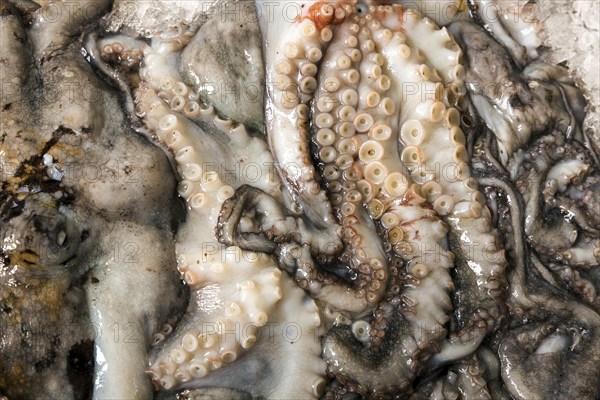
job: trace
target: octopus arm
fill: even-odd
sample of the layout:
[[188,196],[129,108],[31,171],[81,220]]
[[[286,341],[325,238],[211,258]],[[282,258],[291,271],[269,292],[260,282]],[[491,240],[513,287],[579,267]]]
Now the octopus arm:
[[[405,11],[403,15],[399,7],[389,11],[382,24],[397,30],[394,34],[382,30],[375,34],[376,41],[388,63],[393,85],[404,102],[399,117],[400,131],[399,140],[400,157],[409,178],[414,181],[421,194],[433,207],[433,211],[447,222],[452,233],[461,232],[460,251],[464,254],[469,254],[470,262],[460,265],[478,275],[477,284],[486,295],[489,308],[495,308],[503,288],[502,277],[504,258],[491,227],[491,216],[484,204],[484,199],[470,175],[464,134],[459,127],[460,114],[455,108],[449,107],[447,94],[452,88],[445,90],[441,82],[460,83],[462,78],[460,63],[461,54],[455,43],[444,30],[435,31],[435,27],[429,19],[422,19],[414,12]],[[436,44],[444,49],[446,58],[419,47],[424,45],[418,35],[399,32],[400,28],[392,17],[402,15],[402,25],[418,31],[434,31],[440,37]],[[441,225],[438,248],[448,254],[445,238],[446,227]],[[412,229],[410,225],[404,223],[403,230]],[[471,246],[480,246],[480,250],[473,252]],[[450,268],[455,260],[451,259],[446,263]],[[443,271],[439,267],[429,271]],[[455,97],[455,102],[460,102],[460,97]]]
[[[317,181],[315,168],[312,164],[309,148],[308,118],[309,114],[308,103],[312,100],[316,86],[315,74],[323,53],[332,37],[332,26],[344,17],[344,9],[335,4],[317,1],[302,1],[299,14],[295,21],[289,21],[282,12],[278,12],[274,21],[260,20],[263,36],[267,86],[266,99],[266,122],[269,144],[274,156],[277,168],[283,182],[315,226],[324,229],[335,229],[336,222],[332,214],[330,204],[324,192]],[[257,2],[257,7],[261,7],[261,2]]]
[[[231,391],[239,396],[246,395],[250,398],[260,397],[277,399],[316,398],[322,394],[324,387],[325,364],[320,357],[321,346],[316,334],[321,320],[315,303],[305,295],[301,289],[297,288],[291,279],[283,275],[280,282],[281,289],[284,295],[272,313],[268,324],[256,333],[256,344],[249,350],[240,356],[236,361],[210,373],[203,377],[199,376],[182,385],[187,389],[184,393],[208,394],[217,388],[225,393]],[[248,327],[240,326],[240,335],[244,336]]]
[[[348,244],[339,264],[327,259],[322,266],[314,261],[319,258],[319,254],[328,253],[322,249],[331,244],[312,230],[308,230],[303,220],[293,218],[270,196],[254,188],[243,187],[237,192],[237,196],[226,203],[221,213],[218,234],[219,238],[227,244],[248,245],[248,238],[256,237],[260,241],[249,246],[257,246],[270,252],[276,250],[280,257],[281,268],[289,269],[301,287],[309,291],[312,296],[337,309],[356,314],[362,314],[380,299],[386,287],[387,271],[383,262],[385,256],[380,239],[376,234],[374,225],[364,210],[359,210],[348,225],[342,228],[344,240]],[[241,203],[247,208],[247,212],[252,213],[255,221],[237,210]],[[353,249],[358,243],[361,251]],[[331,273],[334,277],[322,276]]]
[[[510,394],[517,399],[544,399],[551,396],[585,399],[596,399],[599,392],[598,376],[599,372],[596,366],[599,361],[598,346],[598,338],[596,333],[583,331],[577,323],[566,321],[562,323],[530,323],[508,334],[501,342],[499,352],[502,368],[502,377]],[[558,375],[562,379],[555,379]],[[539,363],[543,363],[543,369]]]
[[[469,267],[478,277],[478,286],[488,293],[488,307],[495,308],[503,289],[502,275],[504,268],[505,260],[492,228],[491,216],[483,197],[470,173],[468,164],[469,156],[465,147],[465,137],[458,125],[460,120],[459,112],[454,108],[448,107],[447,98],[443,89],[427,92],[428,84],[433,86],[442,79],[419,60],[418,51],[412,51],[407,44],[393,47],[383,54],[389,61],[390,67],[397,70],[394,74],[396,81],[400,75],[406,80],[412,74],[417,82],[422,82],[414,95],[408,97],[400,117],[401,129],[406,134],[400,136],[401,158],[407,167],[412,179],[420,184],[421,190],[433,205],[433,209],[448,222],[451,232],[459,231],[461,235],[460,245],[462,253],[470,255]],[[461,57],[456,56],[453,68],[447,66],[439,71],[455,71]],[[389,42],[402,40],[402,35],[387,39]],[[446,75],[447,79],[458,79],[457,73]],[[418,21],[418,16],[408,16],[406,19]],[[400,81],[395,86],[402,88],[408,87]],[[473,251],[473,246],[479,246],[478,250]],[[419,23],[427,25],[427,20]],[[452,43],[447,37],[445,42]]]
[[330,250],[330,233],[322,231],[313,227],[310,222],[295,216],[290,212],[274,197],[255,187],[244,185],[237,190],[235,196],[225,202],[220,214],[216,232],[219,240],[226,245],[235,245],[245,249],[273,254],[280,244],[294,242],[303,245],[309,245],[313,256],[335,253],[338,249]]
[[425,380],[417,390],[418,393],[431,399],[440,399],[440,400],[462,396],[469,399],[492,400],[491,392],[488,387],[485,366],[478,356],[472,354],[454,362],[451,366],[434,380]]
[[[108,261],[90,272],[90,279],[86,285],[91,321],[97,329],[96,341],[94,350],[96,363],[94,380],[95,384],[94,399],[113,398],[145,399],[152,395],[153,389],[146,375],[145,368],[151,336],[168,317],[173,314],[181,293],[176,287],[179,283],[177,274],[164,274],[169,265],[175,273],[169,254],[174,254],[174,248],[169,240],[165,241],[162,232],[129,223],[117,223],[101,245]],[[138,243],[152,243],[151,248],[144,248],[142,260]],[[131,252],[117,252],[122,247],[139,249]],[[162,302],[154,303],[155,298],[162,298]],[[124,237],[129,238],[130,242],[122,243]],[[145,289],[139,291],[140,285]]]
[[[81,26],[86,22],[96,20],[107,12],[110,8],[112,4],[112,0],[103,0],[95,1],[91,6],[89,2],[83,0],[78,0],[71,3],[58,2],[45,5],[41,7],[34,13],[32,26],[30,30],[30,35],[33,46],[33,53],[35,58],[38,63],[43,59],[51,57],[52,53],[65,47],[72,41],[73,36],[78,35],[81,30]],[[55,12],[59,15],[68,15],[71,17],[64,19],[60,19],[59,23],[55,22],[48,23],[47,16],[49,12]]]
[[414,362],[413,356],[418,352],[418,345],[412,337],[410,324],[395,315],[390,322],[388,331],[380,352],[373,353],[364,347],[363,343],[357,340],[350,329],[342,327],[332,328],[323,342],[323,357],[328,360],[328,367],[333,374],[341,374],[359,382],[371,391],[377,391],[406,390],[416,375],[418,366]]
[[478,14],[488,28],[494,35],[510,52],[512,56],[520,65],[525,65],[528,61],[538,57],[538,49],[542,43],[539,33],[541,29],[540,23],[536,17],[536,5],[527,1],[521,0],[513,2],[509,2],[504,0],[481,0],[478,6]]
[[[375,228],[365,211],[355,213],[354,223],[343,228],[347,241],[362,244],[356,252],[351,243],[342,256],[343,264],[349,266],[347,277],[350,282],[336,278],[325,277],[320,279],[316,279],[320,274],[319,269],[315,263],[307,246],[291,251],[300,253],[295,262],[296,267],[295,276],[301,287],[306,288],[312,296],[326,303],[336,309],[345,311],[353,315],[362,315],[375,306],[386,290],[388,277],[387,265],[385,261],[385,255],[380,238],[375,233]],[[341,268],[336,268],[339,273],[346,270]]]

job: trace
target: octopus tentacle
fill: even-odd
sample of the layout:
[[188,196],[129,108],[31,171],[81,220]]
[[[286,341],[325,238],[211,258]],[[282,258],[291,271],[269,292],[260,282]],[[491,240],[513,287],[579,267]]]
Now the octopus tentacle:
[[[244,350],[252,347],[256,340],[257,330],[266,325],[277,302],[282,298],[281,273],[272,260],[268,260],[268,256],[246,252],[242,256],[247,260],[241,261],[242,253],[239,248],[230,247],[220,254],[221,258],[197,256],[200,264],[188,266],[181,263],[179,267],[188,283],[195,289],[192,301],[198,304],[207,304],[200,311],[202,317],[196,320],[186,321],[179,325],[172,336],[167,338],[164,345],[153,354],[150,369],[154,380],[167,390],[180,385],[194,378],[201,378],[208,373],[234,361]],[[240,327],[245,328],[245,335],[232,339],[228,332],[234,331]],[[237,279],[229,278],[234,273]]]
[[[580,365],[584,363],[591,366],[598,362],[598,355],[584,350],[586,347],[597,346],[598,340],[597,334],[590,334],[581,326],[582,322],[566,321],[562,323],[530,323],[510,333],[502,340],[499,350],[500,357],[502,361],[502,376],[504,381],[509,383],[506,387],[513,397],[519,399],[542,399],[551,393],[556,396],[563,396],[581,398],[593,398],[597,390],[598,371],[596,367],[579,369],[577,374],[566,374],[561,382],[557,382],[552,373],[548,373],[552,368],[545,369],[541,376],[537,373],[533,379],[530,364],[544,360],[549,367],[571,365]],[[541,379],[543,386],[539,384]]]
[[395,315],[389,322],[386,336],[378,351],[374,353],[365,348],[361,342],[355,338],[351,330],[334,327],[323,341],[323,357],[328,360],[328,367],[331,373],[344,375],[356,380],[371,392],[386,391],[405,392],[416,375],[417,369],[413,362],[419,351],[418,346],[411,334],[406,332],[411,330],[408,322],[404,321]]
[[[372,42],[370,50],[358,48],[359,40],[357,36],[360,30],[356,18],[348,18],[336,28],[328,52],[322,63],[319,75],[320,85],[317,90],[313,104],[313,124],[318,130],[314,139],[319,157],[324,163],[321,167],[336,215],[341,222],[340,230],[345,249],[340,258],[358,275],[354,284],[358,289],[357,298],[350,311],[356,313],[376,304],[382,297],[387,285],[387,273],[386,256],[380,241],[374,231],[374,227],[361,203],[365,202],[364,196],[358,189],[357,183],[368,172],[359,167],[355,160],[361,143],[358,133],[368,131],[373,123],[373,116],[360,111],[364,108],[372,109],[379,106],[379,93],[370,84],[376,85],[380,72]],[[368,83],[369,72],[373,76]]]
[[600,239],[586,239],[584,240],[579,240],[577,245],[570,248],[562,252],[562,260],[572,267],[581,267],[589,269],[600,266]]
[[451,365],[445,373],[432,382],[428,382],[421,387],[417,389],[418,393],[428,396],[431,399],[440,399],[457,398],[460,396],[471,399],[492,399],[488,386],[485,366],[475,354],[455,362]]
[[[348,218],[350,221],[346,227],[342,228],[345,233],[344,241],[347,245],[344,253],[340,256],[341,266],[335,268],[335,275],[346,274],[351,283],[349,286],[346,282],[338,282],[329,278],[320,278],[318,271],[322,268],[317,268],[307,247],[303,247],[296,263],[296,277],[301,287],[306,288],[316,298],[328,304],[336,309],[342,310],[353,315],[361,315],[375,307],[377,303],[386,291],[388,276],[385,254],[382,248],[379,237],[374,232],[376,227],[364,212]],[[355,247],[352,241],[360,243],[360,247]]]
[[275,252],[279,244],[292,242],[302,245],[310,245],[311,254],[327,259],[330,257],[320,255],[334,253],[337,249],[331,250],[327,249],[329,233],[316,229],[308,222],[289,211],[274,197],[255,187],[244,185],[236,190],[236,195],[226,200],[220,213],[216,231],[217,238],[224,244],[238,246],[246,250],[266,252],[271,254]]
[[[500,343],[499,351],[503,381],[510,383],[506,387],[512,396],[521,399],[543,399],[550,393],[562,393],[565,389],[561,382],[558,387],[552,374],[536,375],[536,379],[531,379],[531,371],[529,365],[542,359],[549,363],[576,364],[589,363],[594,366],[599,360],[596,352],[586,352],[586,348],[597,348],[600,339],[595,332],[600,320],[598,314],[572,298],[562,295],[555,289],[544,288],[544,283],[538,281],[534,284],[528,284],[524,266],[518,266],[510,276],[511,290],[510,304],[519,315],[534,309],[543,316],[545,312],[550,312],[562,320],[531,322],[505,335]],[[595,368],[591,368],[582,376],[578,374],[567,374],[562,378],[568,381],[569,397],[572,393],[579,398],[594,398],[597,394],[597,388],[593,382],[597,383],[599,371]],[[582,354],[587,354],[584,360]]]
[[[227,388],[249,395],[245,398],[263,397],[280,399],[307,398],[316,398],[322,394],[325,384],[324,373],[325,365],[320,356],[320,343],[317,339],[317,329],[320,323],[320,317],[316,304],[287,277],[282,274],[281,285],[282,291],[286,294],[278,304],[270,317],[270,321],[263,329],[255,334],[256,343],[244,356],[218,370],[212,371],[201,379],[197,379],[183,384],[189,394],[206,395],[206,388],[217,387]],[[236,331],[231,329],[227,334],[230,338],[236,335],[243,337],[251,335],[247,326],[239,326]],[[280,361],[294,359],[294,363]]]
[[405,10],[399,5],[395,4],[390,7],[379,8],[375,14],[384,26],[393,31],[403,33],[411,47],[419,49],[430,69],[430,73],[441,81],[446,89],[449,103],[455,106],[464,107],[462,88],[465,72],[462,63],[462,52],[445,27],[439,28],[432,20],[427,17],[422,18],[420,14],[410,9]]
[[[592,304],[596,301],[597,295],[597,291],[595,285],[589,280],[584,277],[582,277],[580,271],[567,265],[556,263],[548,263],[548,269],[558,276],[563,282],[573,289],[574,292],[578,294],[589,303]],[[545,268],[540,261],[535,258],[531,258],[538,270]],[[555,286],[559,286],[556,283]]]
[[[337,259],[326,259],[316,265],[312,244],[317,242],[312,231],[306,229],[303,220],[294,218],[272,197],[255,189],[242,187],[235,198],[227,200],[219,217],[217,228],[217,235],[220,241],[228,245],[235,244],[245,248],[277,253],[280,261],[280,267],[290,272],[295,278],[301,288],[305,289],[315,298],[336,309],[359,315],[373,307],[383,295],[387,286],[388,275],[384,252],[374,226],[364,210],[344,219],[347,223],[340,228],[346,249]],[[328,275],[332,274],[343,280],[333,278]]]
[[407,262],[405,277],[406,283],[402,290],[402,299],[404,306],[399,311],[406,319],[412,323],[413,331],[413,336],[420,348],[426,348],[432,343],[444,338],[447,332],[444,326],[449,320],[448,313],[453,309],[449,294],[454,287],[449,271],[454,265],[454,256],[448,251],[446,238],[447,226],[437,218],[435,212],[425,205],[425,199],[415,193],[413,188],[406,194],[404,203],[392,205],[388,212],[396,215],[398,219],[398,226],[388,233],[394,245],[394,252]]
[[[189,114],[179,98],[192,91],[177,79],[178,74],[172,63],[170,53],[179,47],[159,41],[145,50],[146,62],[141,77],[164,72],[159,85],[143,82],[136,91],[137,111],[148,127],[174,153],[180,177],[179,194],[185,199],[189,212],[186,222],[179,230],[177,247],[179,269],[184,279],[192,288],[192,306],[184,319],[175,329],[153,352],[149,371],[156,385],[167,389],[182,387],[232,362],[256,343],[258,331],[268,323],[282,297],[289,294],[282,289],[282,276],[273,257],[219,244],[214,234],[203,228],[208,225],[216,225],[225,201],[233,196],[236,188],[250,183],[279,200],[281,196],[279,181],[268,168],[271,158],[264,142],[260,139],[248,135],[243,125],[234,126],[232,122],[218,118],[211,107],[200,107],[197,113]],[[244,166],[246,150],[260,155],[253,159],[253,165],[260,165],[259,179],[244,175],[232,176],[228,173],[236,164]],[[247,335],[227,335],[231,330],[242,325]],[[191,97],[186,104],[196,101]]]
[[[220,242],[229,246],[234,245],[247,250],[258,251],[273,254],[277,247],[277,242],[286,241],[285,235],[289,235],[299,228],[293,218],[288,218],[283,209],[274,199],[258,189],[248,186],[243,186],[236,191],[236,195],[225,202],[219,216],[219,223],[216,229],[216,235]],[[260,227],[255,226],[254,217],[260,221]],[[246,211],[253,214],[253,219],[246,215]],[[267,236],[262,239],[261,234]]]
[[[369,41],[374,42],[379,66],[378,73],[387,83],[379,96],[388,95],[390,105],[401,104],[400,118],[395,117],[393,110],[389,113],[372,111],[366,128],[367,138],[358,128],[356,136],[364,138],[358,154],[360,165],[364,165],[364,178],[361,190],[371,217],[380,221],[384,229],[386,245],[394,249],[395,254],[407,261],[405,272],[406,283],[401,296],[403,305],[399,311],[404,318],[397,323],[402,329],[391,329],[386,333],[387,347],[391,342],[392,361],[382,361],[370,372],[365,372],[364,362],[371,364],[377,356],[356,344],[349,346],[359,353],[350,357],[351,349],[337,342],[350,330],[341,328],[327,337],[324,346],[324,354],[329,360],[330,370],[361,381],[369,390],[383,390],[392,386],[397,390],[405,390],[409,382],[446,337],[445,325],[452,307],[448,293],[453,287],[448,270],[453,267],[453,256],[448,250],[446,238],[447,228],[437,215],[446,204],[427,205],[418,185],[414,185],[407,164],[412,162],[412,155],[418,157],[418,147],[426,134],[417,120],[411,120],[405,129],[398,128],[404,120],[428,114],[428,108],[445,93],[439,77],[437,86],[432,81],[428,88],[432,92],[424,106],[417,97],[408,99],[405,83],[418,84],[433,74],[418,47],[409,47],[406,37],[399,31],[394,33],[381,24],[395,24],[395,18],[405,11],[399,7],[371,7],[371,13],[360,20],[359,40],[362,49],[367,49]],[[406,153],[399,153],[397,144],[402,136],[415,143]],[[431,24],[426,19],[422,23],[414,12],[407,11],[413,23]],[[338,364],[339,360],[343,360],[343,369]]]
[[[108,62],[111,61],[128,69],[131,68],[139,67],[143,53],[142,49],[147,45],[145,43],[128,37],[123,35],[118,35],[114,37],[99,39],[96,33],[89,34],[84,43],[84,48],[87,56],[97,69],[102,73],[115,85],[120,89],[120,93],[125,98],[124,105],[125,109],[129,118],[136,118],[135,105],[132,93],[127,82],[127,78],[120,72],[109,66]],[[140,121],[135,121],[136,125],[141,125]]]
[[[492,229],[491,216],[466,164],[468,160],[463,132],[458,126],[461,117],[455,108],[447,108],[447,100],[443,87],[438,86],[441,78],[423,63],[424,57],[417,51],[413,52],[403,43],[404,35],[397,32],[392,40],[398,41],[394,48],[402,48],[402,52],[384,52],[390,69],[398,69],[393,72],[395,87],[404,88],[411,82],[418,83],[415,94],[407,97],[400,114],[401,131],[400,144],[402,151],[401,158],[412,179],[419,184],[438,214],[445,217],[454,234],[461,233],[460,251],[471,258],[469,266],[478,277],[477,283],[488,295],[488,305],[481,304],[482,308],[496,308],[504,286],[502,279],[505,260]],[[447,79],[460,80],[460,49],[450,64],[441,69]],[[404,13],[403,26],[411,27],[419,21],[418,16]],[[425,91],[428,85],[436,88],[433,93]],[[448,36],[442,43],[452,43]],[[406,42],[410,44],[411,37],[406,36]],[[444,140],[444,145],[440,147],[440,139]],[[482,246],[475,250],[471,246]],[[425,20],[421,24],[431,24]]]
[[[591,174],[585,178],[585,180],[579,184],[572,183],[565,193],[568,197],[567,201],[571,200],[575,201],[585,215],[586,222],[595,230],[600,229],[600,203],[594,201],[600,193],[600,175],[596,172],[595,174]],[[581,224],[582,229],[587,230],[584,224]]]
[[[211,234],[198,229],[216,218],[223,202],[234,194],[234,189],[222,181],[218,173],[214,171],[202,171],[202,163],[212,159],[201,146],[194,146],[192,134],[206,135],[193,124],[185,124],[184,117],[173,114],[167,105],[154,93],[153,102],[148,99],[152,89],[142,88],[137,95],[145,100],[138,104],[149,109],[144,109],[144,120],[150,129],[158,134],[160,140],[165,141],[175,154],[179,172],[184,179],[179,185],[179,193],[186,201],[190,211],[187,222],[179,232],[179,241],[177,251],[180,255],[178,262],[180,271],[188,284],[193,287],[198,304],[209,301],[211,294],[217,302],[217,308],[202,310],[200,319],[192,313],[165,342],[156,355],[150,369],[154,380],[162,387],[171,388],[204,375],[212,369],[217,369],[237,358],[242,349],[251,347],[254,342],[249,338],[236,338],[227,342],[221,333],[242,320],[245,324],[254,324],[257,329],[267,323],[269,314],[282,295],[279,285],[280,273],[274,261],[267,256],[244,252],[237,248],[227,248],[219,244]],[[203,321],[215,322],[214,331],[207,332],[197,326]],[[232,281],[230,277],[234,270],[238,279]],[[221,289],[215,293],[215,286]]]
[[[281,184],[272,166],[273,161],[265,143],[261,139],[250,136],[243,124],[237,124],[219,117],[212,106],[201,104],[195,91],[182,81],[175,63],[177,59],[174,53],[180,50],[182,43],[155,39],[152,46],[144,48],[144,64],[140,70],[142,81],[136,93],[136,112],[148,126],[151,120],[153,130],[160,140],[168,145],[180,165],[180,176],[184,178],[182,183],[202,181],[208,176],[219,176],[218,182],[223,181],[236,188],[246,184],[251,184],[282,201]],[[189,145],[198,154],[199,160],[196,164],[185,159],[191,156]],[[247,151],[257,155],[250,161],[247,156]],[[193,135],[183,135],[185,131],[200,132]],[[240,171],[248,171],[248,173],[236,173]],[[211,137],[205,141],[202,137]],[[231,165],[225,160],[231,160]]]
[[[475,350],[486,332],[493,328],[499,317],[498,308],[503,285],[501,278],[505,260],[502,251],[497,247],[495,235],[491,228],[491,217],[486,209],[482,208],[483,199],[469,176],[464,136],[458,125],[460,121],[459,113],[453,107],[446,110],[448,100],[437,69],[432,66],[413,40],[419,43],[418,35],[405,35],[399,30],[404,27],[411,31],[419,24],[431,29],[432,23],[427,19],[420,20],[417,14],[394,7],[381,10],[386,17],[382,23],[398,30],[392,35],[382,31],[378,44],[383,48],[382,52],[392,73],[394,86],[403,99],[399,117],[401,159],[404,169],[413,181],[417,182],[437,213],[448,221],[454,234],[459,231],[466,236],[465,228],[473,230],[473,237],[483,238],[486,248],[478,255],[468,249],[471,245],[459,240],[460,253],[476,257],[472,264],[465,262],[462,266],[468,270],[483,263],[482,273],[475,282],[484,294],[481,299],[481,310],[476,313],[462,332],[452,336],[442,344],[442,349],[430,360],[430,365],[438,365],[464,356]],[[434,65],[439,68],[446,82],[460,82],[462,75],[460,64],[460,51],[449,37],[442,32],[440,43],[452,49],[449,61],[434,59]],[[440,254],[450,254],[444,241],[437,247]],[[449,138],[440,152],[439,136]],[[453,102],[460,105],[460,91],[455,91]],[[449,176],[447,169],[450,165],[455,168],[453,176]],[[448,274],[446,279],[435,279],[439,283],[451,281]],[[447,313],[451,306],[441,306]],[[479,218],[485,221],[481,230]],[[413,91],[406,90],[412,86]],[[450,258],[450,268],[453,262]]]
[[[576,267],[589,267],[597,265],[600,243],[594,236],[597,230],[589,225],[582,209],[576,202],[561,195],[575,182],[579,182],[592,172],[590,161],[581,150],[581,146],[574,142],[565,142],[559,135],[538,139],[529,151],[529,155],[536,155],[533,161],[522,161],[519,171],[528,171],[518,175],[519,186],[526,204],[526,212],[533,217],[525,221],[525,231],[533,247],[547,258]],[[546,211],[542,214],[545,205]]]
[[[345,15],[344,9],[337,4],[322,2],[306,1],[304,5],[311,5],[297,18],[298,22],[290,24],[279,20],[269,24],[266,35],[268,45],[265,49],[266,69],[266,79],[269,83],[266,97],[267,131],[271,150],[272,149],[277,168],[285,185],[302,207],[313,224],[322,229],[335,229],[336,221],[332,214],[330,204],[316,179],[316,173],[311,161],[309,150],[308,115],[308,104],[313,98],[318,83],[314,77],[324,52],[333,35],[331,26],[340,23]],[[331,241],[335,242],[340,240],[332,235]]]

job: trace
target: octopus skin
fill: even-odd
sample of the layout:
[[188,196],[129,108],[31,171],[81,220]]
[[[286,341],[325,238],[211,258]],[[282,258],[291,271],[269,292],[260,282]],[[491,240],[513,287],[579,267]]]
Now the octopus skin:
[[[265,86],[260,34],[253,3],[248,2],[230,6],[232,10],[225,6],[219,7],[214,16],[204,23],[181,53],[180,69],[185,82],[196,90],[203,101],[212,104],[222,117],[244,124],[249,130],[262,133],[264,129],[264,120],[263,99]],[[225,36],[230,39],[230,45],[224,47],[220,43]]]
[[[2,82],[11,82],[19,90],[2,99],[2,152],[5,163],[18,166],[2,177],[2,236],[12,238],[12,245],[3,247],[2,324],[1,391],[8,396],[30,398],[48,396],[67,399],[85,396],[143,398],[150,396],[153,390],[145,375],[145,361],[152,333],[177,311],[185,292],[173,271],[172,225],[176,219],[178,207],[168,161],[164,154],[132,131],[121,108],[118,93],[103,83],[80,55],[81,43],[79,37],[81,25],[105,12],[111,4],[99,1],[86,13],[79,2],[72,4],[73,20],[47,24],[42,16],[49,11],[43,7],[23,8],[21,3],[17,12],[9,2],[2,2],[2,38],[19,37],[6,48],[9,62],[1,68]],[[70,378],[67,372],[78,357],[83,365],[89,362],[89,381]],[[135,331],[133,341],[111,340],[110,327],[127,325]],[[146,290],[130,294],[131,287],[142,284]],[[24,287],[38,287],[24,296]],[[21,340],[30,340],[31,346],[20,346]],[[135,205],[130,202],[132,196],[141,198]],[[158,292],[168,293],[157,303]],[[92,378],[103,384],[94,389]],[[161,204],[171,204],[173,208],[161,209]],[[97,93],[93,100],[85,93]],[[134,298],[136,306],[127,305]],[[21,68],[26,63],[33,68]]]
[[[515,150],[523,146],[532,138],[555,125],[560,130],[566,134],[574,129],[573,119],[562,103],[560,95],[548,95],[548,90],[554,90],[541,81],[527,79],[527,70],[521,71],[520,67],[515,66],[508,52],[479,26],[470,22],[455,22],[448,28],[462,48],[465,54],[465,62],[471,100],[479,115],[497,137],[500,161],[505,167]],[[489,80],[489,71],[494,71],[494,81]],[[548,103],[546,99],[556,99],[559,103]],[[500,114],[495,110],[501,110]]]
[[489,376],[491,372],[478,354],[473,354],[452,364],[445,373],[438,376],[434,379],[428,381],[421,385],[413,396],[417,398],[442,399],[455,398],[492,399],[492,392],[488,385]]
[[539,54],[538,50],[542,43],[539,33],[541,29],[541,25],[538,19],[539,11],[536,4],[528,1],[520,1],[512,2],[504,0],[484,0],[477,3],[477,14],[483,21],[485,26],[503,46],[509,50],[512,57],[518,65],[524,65],[537,58]]
[[[597,361],[597,354],[585,355],[584,350],[597,346],[595,337],[582,332],[581,327],[567,323],[558,325],[547,323],[527,324],[515,331],[502,342],[499,352],[503,363],[502,373],[504,380],[513,383],[507,387],[514,398],[523,399],[542,399],[550,396],[584,398],[595,398],[598,393],[598,374],[592,363]],[[563,372],[570,365],[580,364],[584,358],[589,367],[576,374],[567,374]],[[543,361],[546,367],[541,375],[532,375],[531,368]],[[560,376],[563,380],[557,382],[556,376]],[[519,387],[518,391],[513,389]]]
[[[498,351],[501,363],[501,373],[507,389],[513,398],[544,398],[550,394],[560,397],[568,397],[572,394],[578,398],[587,399],[597,398],[600,389],[597,384],[600,371],[594,366],[598,359],[596,330],[600,320],[597,313],[568,295],[558,293],[556,289],[531,277],[526,277],[519,268],[511,277],[511,284],[516,291],[509,301],[519,315],[536,315],[531,321],[506,334],[500,343]],[[531,370],[542,361],[549,367],[534,379]],[[569,369],[563,369],[565,364],[578,363],[586,366],[581,374]],[[556,380],[557,375],[563,379]]]

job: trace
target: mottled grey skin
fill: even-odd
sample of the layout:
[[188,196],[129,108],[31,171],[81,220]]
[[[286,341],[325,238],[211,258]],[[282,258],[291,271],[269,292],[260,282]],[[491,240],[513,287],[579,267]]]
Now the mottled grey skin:
[[[599,394],[600,315],[581,301],[596,296],[585,279],[576,281],[574,291],[585,297],[576,299],[550,271],[566,261],[561,258],[561,253],[576,245],[585,248],[598,234],[590,200],[596,187],[595,155],[591,152],[581,129],[585,104],[580,92],[572,83],[563,68],[539,62],[532,63],[522,71],[516,67],[508,52],[481,28],[471,23],[460,22],[451,25],[449,29],[465,53],[466,84],[473,105],[498,143],[482,138],[475,144],[473,164],[474,173],[481,185],[487,188],[496,222],[503,234],[511,267],[507,272],[510,289],[506,300],[510,311],[489,344],[500,357],[500,374],[504,387],[492,376],[486,377],[492,398],[506,398],[505,390],[515,399],[539,399],[558,398],[597,399]],[[581,160],[586,167],[584,172],[573,178],[564,192],[546,186],[548,173],[553,166],[564,160]],[[479,298],[470,295],[471,280],[456,268],[458,324]],[[465,288],[466,298],[461,298],[461,287]],[[487,355],[488,364],[493,365],[493,357]]]
[[[548,170],[555,162],[575,157],[584,157],[581,145],[574,141],[566,143],[562,133],[554,132],[535,141],[515,170],[516,176],[514,189],[507,176],[498,175],[498,171],[488,171],[489,176],[479,176],[481,185],[491,187],[497,192],[499,225],[507,240],[512,268],[508,273],[510,288],[507,301],[509,305],[508,326],[500,328],[493,343],[498,346],[501,365],[501,374],[505,389],[516,399],[574,398],[581,399],[596,399],[599,393],[597,384],[600,374],[598,363],[600,357],[598,332],[600,317],[596,312],[565,291],[563,285],[553,278],[546,266],[537,260],[536,253],[545,261],[555,258],[557,249],[571,246],[570,233],[581,229],[575,220],[569,221],[559,214],[553,215],[542,208],[553,206],[545,201],[542,193],[544,180]],[[543,342],[554,334],[564,337],[564,346],[554,347],[551,351],[545,346],[545,354],[535,354]],[[496,384],[489,386],[498,398],[503,398],[503,389]]]
[[[0,3],[2,57],[0,61],[1,84],[17,90],[3,91],[0,103],[1,132],[0,137],[3,171],[0,195],[0,237],[3,242],[0,269],[0,379],[0,392],[10,398],[85,398],[91,394],[94,351],[97,359],[94,398],[149,398],[154,391],[144,372],[150,338],[181,303],[182,289],[174,263],[173,227],[177,213],[175,182],[168,160],[162,152],[133,132],[122,110],[118,94],[99,79],[81,53],[81,28],[109,9],[110,2],[56,4],[65,17],[49,24],[46,9],[30,8],[22,18],[7,0]],[[23,20],[35,22],[29,27]]]
[[[540,400],[550,398],[592,400],[597,399],[600,394],[600,337],[598,333],[600,319],[595,312],[553,293],[554,299],[546,302],[545,296],[538,297],[534,295],[538,315],[542,315],[546,311],[555,315],[545,320],[541,318],[535,318],[536,322],[531,322],[512,330],[504,336],[499,347],[499,354],[501,362],[501,373],[505,386],[513,398],[521,400]],[[541,351],[540,346],[551,337],[560,337],[564,344],[553,349]],[[559,305],[557,300],[562,301]]]
[[[263,103],[265,82],[261,38],[253,2],[246,2],[237,3],[227,2],[217,8],[217,12],[203,25],[183,51],[180,60],[180,71],[186,82],[196,88],[204,101],[213,105],[221,115],[259,132],[264,131],[264,114]],[[222,45],[225,37],[227,45]]]
[[565,107],[558,88],[553,83],[529,78],[515,65],[508,52],[480,26],[471,22],[459,21],[450,25],[448,29],[463,50],[466,75],[465,82],[472,102],[480,116],[497,137],[500,161],[505,166],[513,153],[527,143],[531,137],[544,132],[553,126],[566,133],[572,129],[573,121]]
[[573,202],[561,201],[553,196],[543,196],[544,186],[550,168],[558,162],[565,160],[583,160],[586,165],[593,166],[592,162],[586,155],[585,149],[576,142],[566,142],[560,134],[546,136],[535,142],[525,154],[525,159],[515,172],[517,176],[516,184],[522,194],[525,201],[525,214],[531,217],[525,224],[525,233],[534,247],[545,252],[556,252],[566,250],[574,245],[580,229],[593,229],[587,225],[589,218],[584,212],[587,208],[582,200],[578,203]]
[[[335,357],[334,366],[329,366],[339,371],[341,375],[346,376],[356,381],[364,388],[380,394],[389,392],[396,393],[406,393],[413,379],[422,371],[423,365],[417,354],[412,354],[408,349],[416,347],[412,335],[412,328],[409,323],[396,313],[390,319],[384,340],[377,351],[373,351],[357,340],[347,326],[334,326],[328,333],[323,343],[324,353],[324,358],[331,360]],[[423,352],[425,360],[429,353],[425,348]],[[440,336],[444,336],[445,332],[440,332]]]

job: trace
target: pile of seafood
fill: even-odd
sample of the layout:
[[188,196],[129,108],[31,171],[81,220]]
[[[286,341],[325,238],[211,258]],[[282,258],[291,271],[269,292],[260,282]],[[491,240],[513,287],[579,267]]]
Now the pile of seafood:
[[0,399],[361,399],[599,399],[600,391],[600,148],[594,126],[583,128],[589,107],[582,88],[574,83],[567,64],[553,65],[538,15],[543,2],[494,0],[386,1],[349,0],[274,2],[259,0],[148,1],[112,0],[0,0],[0,172]]

